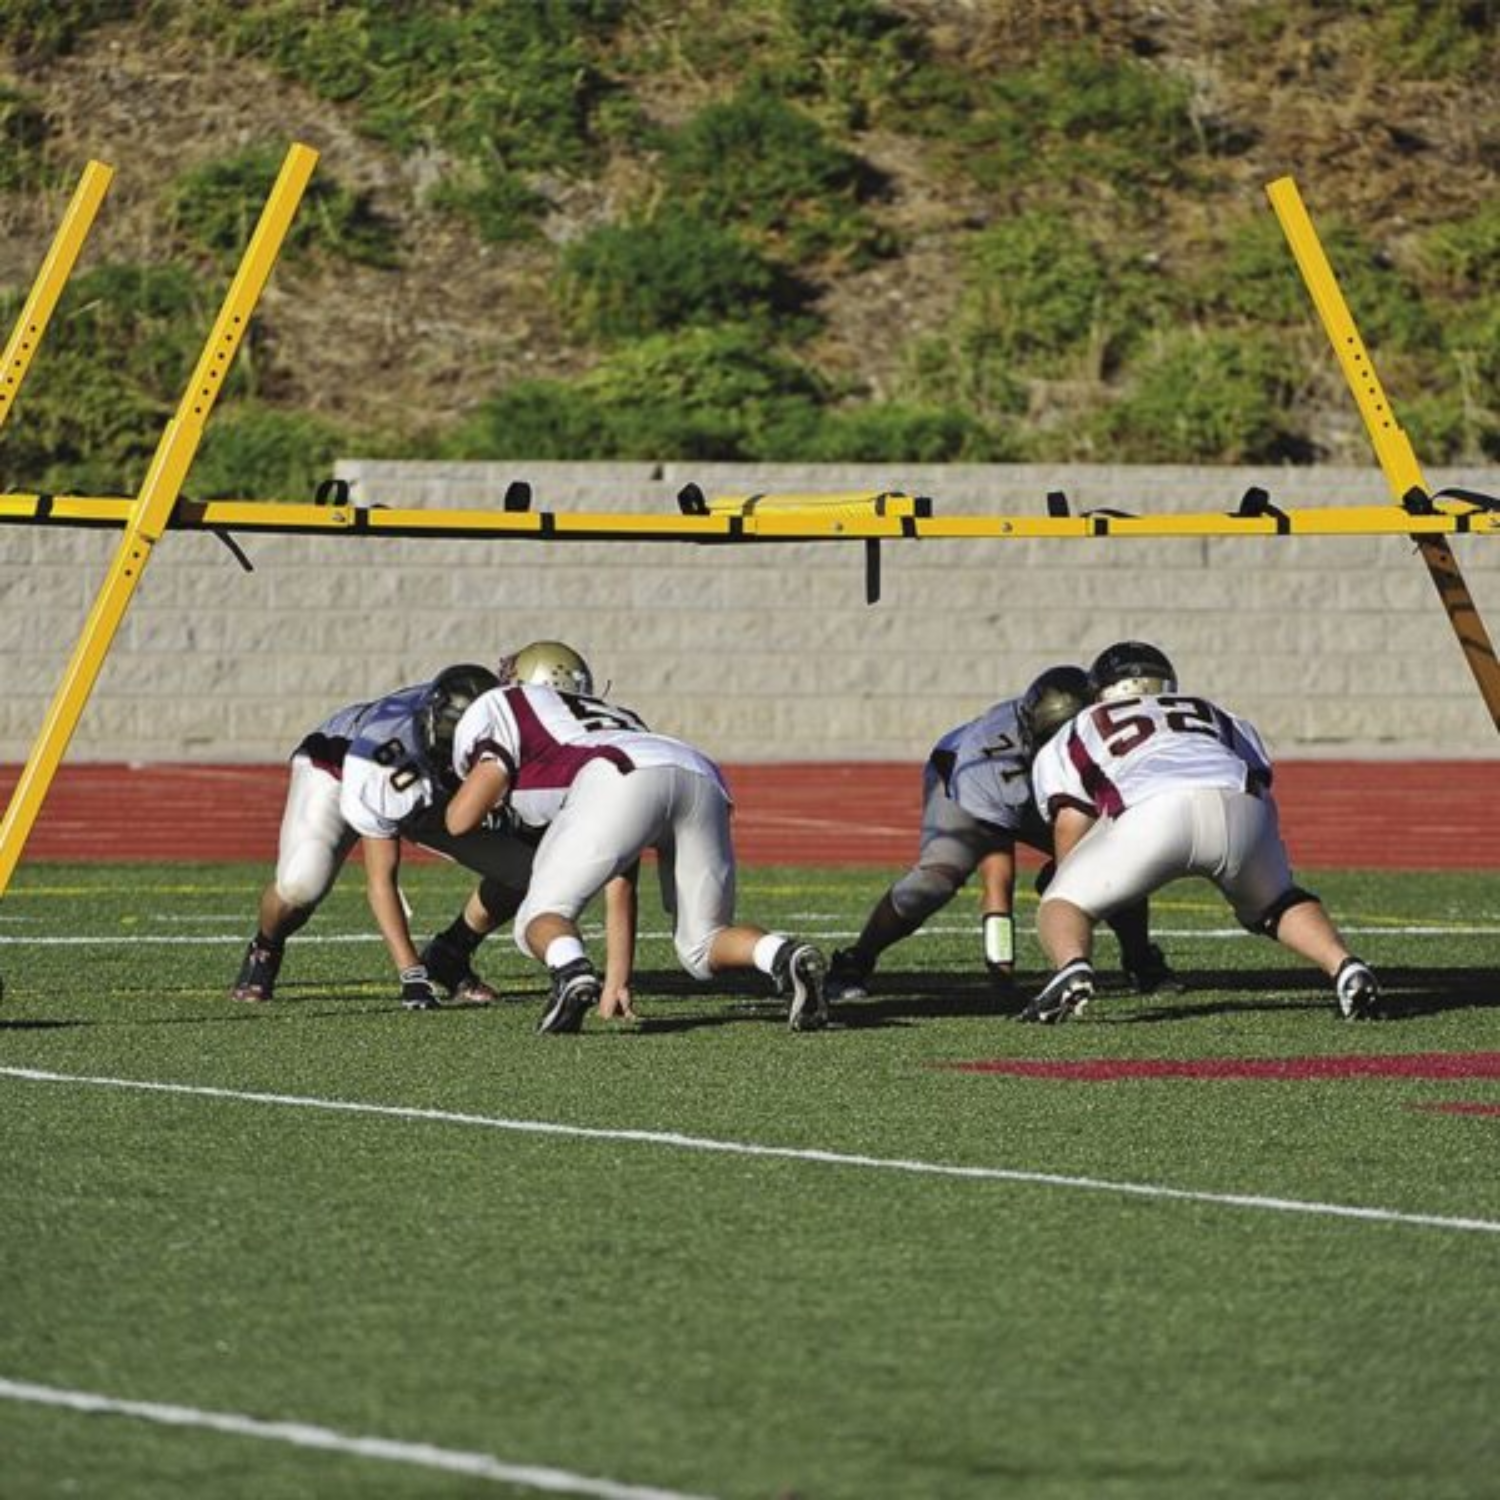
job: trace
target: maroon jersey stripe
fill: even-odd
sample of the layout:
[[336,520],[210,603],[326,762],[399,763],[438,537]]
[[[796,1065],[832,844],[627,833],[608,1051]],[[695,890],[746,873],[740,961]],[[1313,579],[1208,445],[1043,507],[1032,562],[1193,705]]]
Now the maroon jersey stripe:
[[1075,729],[1070,729],[1066,748],[1071,761],[1081,780],[1083,788],[1093,800],[1099,814],[1110,817],[1118,816],[1124,809],[1124,802],[1118,789],[1090,754]]
[[624,751],[612,745],[564,744],[547,730],[531,705],[522,686],[505,689],[505,698],[515,718],[520,735],[518,764],[513,791],[553,790],[570,786],[585,766],[597,759],[608,760],[623,773],[633,771],[634,763]]

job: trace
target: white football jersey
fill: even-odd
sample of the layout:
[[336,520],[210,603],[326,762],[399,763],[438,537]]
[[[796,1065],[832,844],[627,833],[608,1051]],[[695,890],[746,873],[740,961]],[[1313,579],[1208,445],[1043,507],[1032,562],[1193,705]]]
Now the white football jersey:
[[1031,810],[1032,792],[1027,761],[1023,752],[1017,715],[1018,699],[1008,699],[996,704],[979,717],[946,733],[934,747],[928,761],[939,777],[949,798],[973,817],[1004,830],[1020,829]]
[[1094,818],[1110,818],[1157,795],[1194,786],[1236,791],[1259,791],[1269,786],[1272,776],[1269,756],[1254,727],[1203,698],[1176,694],[1108,700],[1086,709],[1056,733],[1038,753],[1032,770],[1036,804],[1050,823],[1063,807],[1073,807]]
[[439,791],[433,771],[423,753],[415,719],[432,684],[423,684],[404,689],[369,706],[357,722],[346,726],[356,731],[343,758],[339,809],[346,822],[364,837],[397,838],[405,821],[433,806]]
[[718,768],[708,757],[682,741],[649,732],[634,712],[596,698],[559,692],[547,686],[515,685],[486,692],[465,711],[454,737],[454,768],[462,779],[481,761],[492,760],[503,766],[510,778],[509,804],[520,822],[532,828],[546,827],[556,817],[573,782],[586,767],[601,759],[627,773],[636,767],[678,766],[724,783]]

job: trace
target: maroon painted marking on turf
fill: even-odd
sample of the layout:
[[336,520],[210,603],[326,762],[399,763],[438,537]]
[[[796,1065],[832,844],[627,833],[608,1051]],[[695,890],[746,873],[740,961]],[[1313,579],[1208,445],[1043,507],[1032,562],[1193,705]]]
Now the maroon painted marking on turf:
[[1446,1102],[1411,1103],[1406,1106],[1414,1110],[1470,1116],[1489,1116],[1500,1117],[1500,1105],[1466,1101],[1445,1101]]
[[1500,1052],[1291,1057],[1266,1059],[1244,1058],[1210,1058],[1186,1060],[1114,1059],[1068,1060],[996,1059],[936,1064],[946,1069],[1034,1078],[1094,1082],[1168,1078],[1301,1080],[1382,1077],[1437,1079],[1500,1078]]

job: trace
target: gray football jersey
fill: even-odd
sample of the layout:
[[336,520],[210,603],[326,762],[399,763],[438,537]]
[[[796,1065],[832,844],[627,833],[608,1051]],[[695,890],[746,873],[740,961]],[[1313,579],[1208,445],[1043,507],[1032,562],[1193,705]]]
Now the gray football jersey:
[[980,716],[947,732],[935,745],[929,759],[950,798],[973,817],[1001,829],[1018,830],[1035,819],[1028,764],[1023,751],[1017,714],[1018,699],[1006,699],[992,706]]
[[336,775],[340,773],[346,756],[357,742],[363,745],[362,753],[369,756],[375,748],[393,739],[399,740],[404,753],[402,759],[410,759],[417,751],[413,716],[430,684],[417,684],[371,702],[352,704],[339,709],[303,738],[294,753],[307,755]]

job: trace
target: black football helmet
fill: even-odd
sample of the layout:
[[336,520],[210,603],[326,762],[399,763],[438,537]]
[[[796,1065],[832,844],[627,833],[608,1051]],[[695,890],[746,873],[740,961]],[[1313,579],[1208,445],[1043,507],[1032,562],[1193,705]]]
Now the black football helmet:
[[455,731],[464,712],[478,697],[500,685],[498,677],[487,668],[473,664],[459,664],[443,669],[430,685],[418,714],[418,729],[424,751],[433,768],[446,780],[450,772]]
[[1169,694],[1177,691],[1176,672],[1169,659],[1160,649],[1148,643],[1136,641],[1123,641],[1109,646],[1096,657],[1089,670],[1088,676],[1093,697],[1100,701],[1145,695]]
[[1067,722],[1089,704],[1091,696],[1088,674],[1079,666],[1059,664],[1044,671],[1030,685],[1020,699],[1017,710],[1023,748],[1031,757]]

